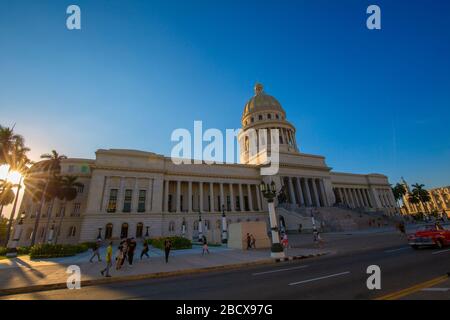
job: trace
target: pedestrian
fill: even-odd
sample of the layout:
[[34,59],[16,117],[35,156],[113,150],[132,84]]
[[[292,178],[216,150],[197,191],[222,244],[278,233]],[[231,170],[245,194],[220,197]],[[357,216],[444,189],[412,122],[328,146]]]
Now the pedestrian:
[[256,248],[256,240],[254,236],[253,235],[253,234],[250,235],[251,241],[251,248],[257,249]]
[[[112,265],[112,242],[110,242],[106,250],[106,259],[105,257],[106,262],[106,266],[101,272],[102,276],[105,275],[105,277],[111,277],[111,275],[109,273],[110,269]],[[105,274],[106,271],[106,276]]]
[[116,256],[116,270],[120,270],[121,269],[126,258],[127,245],[125,240],[122,240],[119,245],[118,248]]
[[282,239],[282,244],[285,249],[287,249],[289,245],[288,240],[287,234],[285,234],[287,233],[283,234]]
[[170,240],[171,239],[166,238],[164,242],[165,256],[165,260],[167,264],[168,262],[168,260],[172,244]]
[[319,247],[322,247],[324,243],[324,242],[321,236],[319,231],[315,229],[315,234],[314,239],[315,237],[315,242],[317,243]]
[[149,249],[148,243],[145,239],[143,243],[143,247],[140,257],[141,261],[144,255],[148,258],[149,258],[149,253],[148,255]]
[[98,262],[101,262],[100,252],[100,240],[98,240],[94,245],[92,249],[93,251],[93,253],[90,259],[90,263],[93,263],[93,261],[92,261],[95,256],[97,256],[98,260]]
[[251,238],[249,233],[247,233],[246,238],[247,246],[247,250],[251,249]]
[[300,223],[299,225],[298,232],[301,233],[302,231],[302,224]]
[[122,252],[121,268],[123,266],[125,261],[127,260],[128,254],[128,249],[129,239],[127,239],[123,241]]
[[203,256],[205,253],[205,252],[209,254],[208,244],[207,243],[207,239],[205,235],[203,235],[202,242],[203,243],[202,254]]
[[128,248],[127,256],[129,265],[132,266],[134,257],[134,254],[137,244],[134,238],[129,239]]

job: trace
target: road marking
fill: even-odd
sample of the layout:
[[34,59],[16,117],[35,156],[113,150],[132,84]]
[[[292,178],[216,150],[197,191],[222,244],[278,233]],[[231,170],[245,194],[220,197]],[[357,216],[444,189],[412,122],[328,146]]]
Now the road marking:
[[266,271],[264,272],[254,273],[251,275],[256,276],[266,274],[280,272],[293,270],[302,269],[307,267],[309,266],[305,265],[303,266],[288,268],[286,268],[274,270]]
[[413,286],[396,292],[379,297],[374,300],[395,300],[412,294],[426,288],[432,287],[436,285],[445,281],[448,281],[449,277],[447,275],[439,277],[433,279]]
[[446,249],[444,250],[436,251],[431,254],[435,255],[433,254],[438,254],[450,251],[450,249]]
[[351,273],[348,271],[340,273],[325,276],[311,279],[301,281],[297,282],[290,283],[289,286],[291,286],[306,283],[329,278],[345,275]]
[[387,250],[383,251],[386,253],[390,253],[402,250],[408,249],[411,247],[407,246],[409,247],[404,247],[395,249]]
[[425,288],[420,291],[424,291],[439,292],[445,292],[450,290],[450,288],[439,288],[433,287],[435,288]]

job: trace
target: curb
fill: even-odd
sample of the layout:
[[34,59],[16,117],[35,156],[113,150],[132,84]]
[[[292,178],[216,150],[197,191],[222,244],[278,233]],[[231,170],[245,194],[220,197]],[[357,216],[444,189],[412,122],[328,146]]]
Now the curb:
[[[265,265],[286,261],[315,257],[327,254],[328,253],[320,253],[318,254],[305,255],[288,257],[281,259],[266,259],[258,261],[231,264],[200,268],[179,270],[180,271],[159,272],[155,273],[134,275],[112,277],[110,278],[104,278],[85,280],[81,280],[81,287],[92,286],[104,284],[111,284],[123,282],[143,280],[147,279],[164,278],[177,276],[203,273],[215,271],[239,269],[239,268],[246,267]],[[67,283],[65,282],[59,283],[47,284],[13,288],[4,289],[0,289],[0,297],[5,296],[19,294],[32,293],[42,291],[47,291],[63,289],[67,289]]]
[[283,258],[275,259],[275,262],[283,262],[288,261],[299,260],[309,258],[322,256],[328,254],[328,252],[323,252],[325,253],[321,253],[315,254],[305,255],[291,256]]

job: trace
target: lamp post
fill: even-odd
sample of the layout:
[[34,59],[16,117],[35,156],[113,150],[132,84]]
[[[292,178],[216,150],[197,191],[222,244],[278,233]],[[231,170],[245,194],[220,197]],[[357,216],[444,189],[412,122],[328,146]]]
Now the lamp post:
[[149,236],[149,226],[146,226],[146,232],[145,237],[148,238]]
[[98,233],[97,240],[100,241],[102,240],[102,234],[101,236],[102,229],[100,226],[98,229]]
[[50,244],[53,242],[54,231],[56,222],[57,221],[53,220],[48,236],[47,242]]
[[185,237],[186,231],[186,222],[184,217],[183,216],[182,227],[182,231],[181,229],[182,233],[182,237]]
[[198,235],[199,241],[201,241],[203,237],[202,226],[201,210],[200,212],[199,210],[199,218],[198,231]]
[[19,220],[15,228],[13,238],[11,242],[11,246],[7,247],[9,252],[5,255],[8,257],[16,257],[17,255],[17,245],[20,239],[22,232],[24,219],[26,215],[25,216],[25,212],[22,212],[20,216]]
[[260,185],[260,189],[264,197],[268,202],[269,216],[271,231],[272,238],[271,255],[272,258],[281,258],[286,257],[282,246],[280,243],[276,214],[275,211],[274,200],[277,194],[276,189],[275,182],[273,181],[269,184],[265,184],[263,181]]
[[225,212],[225,207],[226,206],[222,205],[222,242],[223,244],[227,244],[228,241],[227,236],[227,222]]

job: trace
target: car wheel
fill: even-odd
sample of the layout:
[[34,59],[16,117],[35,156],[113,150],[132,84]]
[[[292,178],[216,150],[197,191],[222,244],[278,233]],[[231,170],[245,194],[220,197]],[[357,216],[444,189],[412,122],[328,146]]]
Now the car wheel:
[[444,246],[443,241],[441,240],[437,240],[436,244],[439,249],[442,249]]

